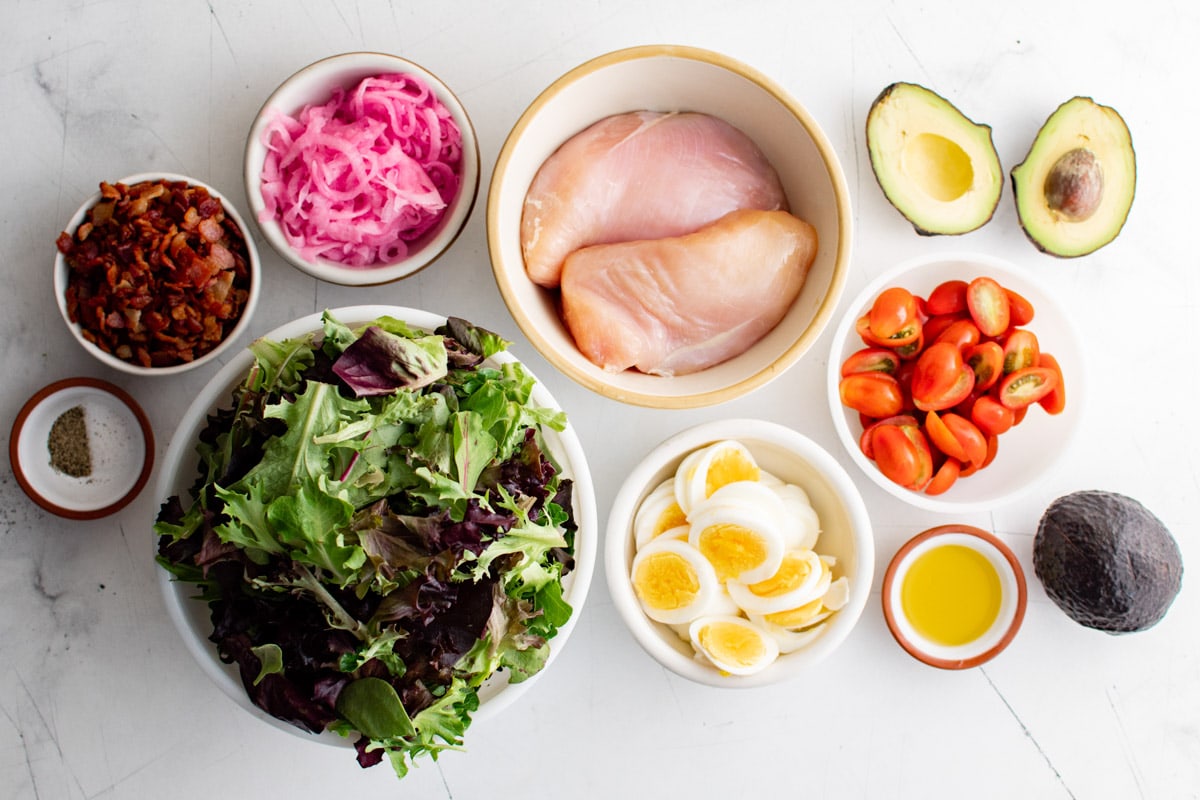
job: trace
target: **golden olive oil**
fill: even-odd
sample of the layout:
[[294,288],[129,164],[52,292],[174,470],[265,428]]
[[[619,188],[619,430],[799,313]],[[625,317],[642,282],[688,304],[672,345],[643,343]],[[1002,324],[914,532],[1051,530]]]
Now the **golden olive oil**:
[[917,632],[928,640],[946,646],[958,646],[972,642],[985,634],[999,615],[1002,598],[1000,575],[985,555],[965,545],[948,544],[931,548],[917,557],[908,569],[901,587],[901,606],[904,614]]

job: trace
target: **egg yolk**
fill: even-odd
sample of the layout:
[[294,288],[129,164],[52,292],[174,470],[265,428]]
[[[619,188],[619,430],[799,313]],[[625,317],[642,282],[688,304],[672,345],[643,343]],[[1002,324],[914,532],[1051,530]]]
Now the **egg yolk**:
[[653,536],[657,536],[668,530],[687,524],[687,518],[677,503],[673,502],[662,512],[655,522],[653,529]]
[[783,627],[793,629],[800,628],[818,615],[822,608],[823,598],[818,598],[797,608],[765,615],[764,619],[773,624]]
[[741,667],[748,667],[760,662],[764,657],[766,649],[760,634],[746,626],[717,621],[707,625],[698,632],[698,642],[703,650],[717,663]]
[[775,597],[791,591],[802,585],[808,578],[811,572],[811,566],[808,560],[793,553],[787,553],[775,575],[765,580],[749,585],[748,589],[753,593],[761,597]]
[[700,590],[700,580],[691,564],[677,553],[663,552],[647,556],[639,565],[633,578],[635,589],[641,600],[652,608],[670,610],[686,607],[694,601]]
[[767,546],[756,532],[742,526],[730,523],[721,523],[709,526],[700,533],[697,544],[700,551],[713,566],[719,579],[723,581],[736,577],[746,571],[755,568],[768,557]]
[[760,468],[752,461],[748,460],[742,452],[730,448],[722,450],[715,454],[709,465],[706,476],[705,497],[711,496],[717,489],[728,484],[739,481],[758,481],[760,477]]

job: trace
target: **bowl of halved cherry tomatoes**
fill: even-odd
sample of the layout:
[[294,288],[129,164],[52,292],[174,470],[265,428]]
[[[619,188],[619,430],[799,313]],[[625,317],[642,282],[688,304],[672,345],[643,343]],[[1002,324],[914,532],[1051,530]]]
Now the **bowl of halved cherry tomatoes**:
[[975,254],[941,254],[907,261],[871,282],[852,303],[835,333],[829,365],[828,395],[835,427],[852,460],[884,490],[905,501],[928,510],[958,512],[987,509],[1010,501],[1049,473],[1066,450],[1079,424],[1083,391],[1083,355],[1079,336],[1055,298],[1028,273],[1001,259]]

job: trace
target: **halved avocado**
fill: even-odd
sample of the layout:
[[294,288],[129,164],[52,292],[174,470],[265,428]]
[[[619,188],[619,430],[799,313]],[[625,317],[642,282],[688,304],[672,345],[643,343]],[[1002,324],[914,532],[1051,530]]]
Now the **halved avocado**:
[[866,136],[872,167],[879,184],[890,203],[904,215],[921,235],[960,234],[975,230],[990,220],[999,202],[1003,186],[1003,173],[989,126],[973,122],[947,100],[921,85],[898,82],[886,87],[871,105],[866,124]]
[[1086,97],[1076,97],[1059,106],[1042,126],[1023,162],[1012,169],[1011,177],[1018,216],[1028,238],[1043,252],[1066,258],[1089,254],[1115,239],[1125,223],[1134,198],[1136,178],[1135,154],[1129,130],[1119,113]]

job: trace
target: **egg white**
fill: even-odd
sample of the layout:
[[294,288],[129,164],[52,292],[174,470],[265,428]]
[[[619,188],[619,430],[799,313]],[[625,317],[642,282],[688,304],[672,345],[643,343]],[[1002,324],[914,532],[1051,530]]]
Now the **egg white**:
[[[698,656],[723,672],[733,675],[749,675],[763,670],[776,660],[780,652],[778,641],[764,630],[743,617],[726,615],[703,616],[692,622],[689,628],[689,637]],[[761,644],[762,650],[751,663],[738,663],[725,659],[712,642],[706,642],[704,634],[714,626],[727,624],[732,625],[754,636]]]
[[808,550],[789,553],[790,557],[803,559],[808,565],[808,571],[801,583],[788,591],[772,595],[759,595],[750,588],[750,584],[760,582],[754,581],[728,580],[725,587],[736,604],[748,614],[765,615],[798,608],[823,596],[831,582],[831,574],[829,568],[814,551]]
[[[670,625],[688,623],[715,607],[724,593],[713,567],[701,553],[685,541],[663,535],[651,540],[635,555],[630,572],[633,587],[645,614],[653,620]],[[686,562],[697,579],[698,588],[691,602],[674,608],[659,608],[648,602],[639,587],[639,570],[645,561],[656,554],[665,552],[674,554]]]

